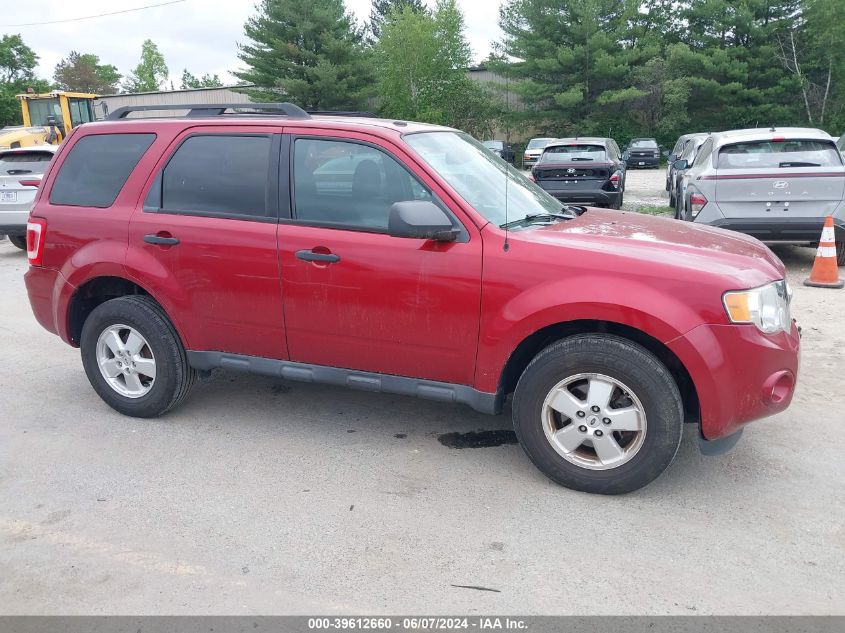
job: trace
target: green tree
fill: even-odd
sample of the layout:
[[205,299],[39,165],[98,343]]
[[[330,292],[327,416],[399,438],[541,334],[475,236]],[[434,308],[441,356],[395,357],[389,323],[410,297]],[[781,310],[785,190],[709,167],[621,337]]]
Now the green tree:
[[99,56],[92,54],[82,54],[72,50],[68,56],[56,65],[54,73],[54,79],[58,88],[62,90],[93,93],[106,95],[116,93],[121,76],[114,65],[100,64]]
[[420,0],[373,0],[370,15],[368,26],[372,36],[376,39],[380,38],[381,29],[385,21],[392,11],[400,11],[406,7],[417,13],[422,13],[426,11],[425,4]]
[[477,136],[489,135],[501,113],[501,106],[493,93],[468,78],[465,72],[471,61],[471,50],[464,35],[463,17],[454,0],[439,0],[433,12],[418,12],[409,7],[390,13],[381,31],[381,37],[375,49],[378,72],[378,89],[382,114],[392,118],[417,120],[457,127]]
[[155,43],[148,38],[142,43],[141,59],[139,63],[126,78],[123,84],[123,91],[128,92],[150,92],[159,90],[164,86],[169,74],[169,70],[164,57]]
[[215,87],[220,87],[223,85],[217,74],[212,75],[207,73],[202,75],[201,77],[197,77],[190,73],[187,69],[183,69],[180,87],[182,89],[191,89]]
[[25,92],[30,88],[37,92],[47,92],[51,87],[48,82],[36,78],[34,71],[38,62],[38,57],[33,50],[24,43],[20,35],[3,35],[0,39],[0,125],[21,124],[20,105],[15,95]]
[[240,80],[256,87],[240,89],[253,99],[260,101],[292,101],[307,109],[360,109],[371,92],[372,76],[362,31],[344,7],[343,0],[259,0],[256,14],[245,23],[245,34],[250,42],[239,45],[239,57],[247,66],[246,70],[234,73]]

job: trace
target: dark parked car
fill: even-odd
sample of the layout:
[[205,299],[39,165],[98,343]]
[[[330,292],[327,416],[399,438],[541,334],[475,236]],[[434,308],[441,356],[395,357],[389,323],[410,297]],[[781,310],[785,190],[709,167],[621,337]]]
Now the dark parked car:
[[617,209],[621,207],[623,200],[625,180],[625,165],[621,157],[618,146],[611,138],[568,138],[555,141],[547,146],[536,165],[532,169],[532,177],[538,185],[556,198],[564,202],[583,203],[595,206],[605,206]]
[[659,168],[661,157],[661,152],[660,147],[654,138],[634,138],[624,152],[625,163],[628,168]]
[[488,140],[482,142],[483,145],[509,163],[513,164],[515,160],[515,153],[511,145],[505,141],[497,140]]

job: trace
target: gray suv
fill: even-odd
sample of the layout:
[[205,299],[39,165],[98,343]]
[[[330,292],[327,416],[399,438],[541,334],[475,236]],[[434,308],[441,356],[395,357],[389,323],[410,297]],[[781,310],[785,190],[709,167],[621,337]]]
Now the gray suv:
[[713,134],[702,146],[690,167],[682,160],[675,164],[677,170],[686,170],[677,189],[680,198],[679,219],[735,230],[754,236],[763,241],[810,245],[818,243],[825,216],[833,216],[836,229],[838,262],[845,266],[845,164],[833,138],[822,130],[806,128],[773,128],[741,130]]

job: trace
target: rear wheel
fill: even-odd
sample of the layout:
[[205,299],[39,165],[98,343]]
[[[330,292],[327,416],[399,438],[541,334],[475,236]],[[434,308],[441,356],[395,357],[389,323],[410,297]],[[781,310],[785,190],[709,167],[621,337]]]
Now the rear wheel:
[[187,396],[194,383],[196,372],[188,364],[184,348],[173,326],[160,306],[147,296],[126,296],[104,302],[92,311],[83,326],[80,344],[83,364],[90,383],[101,398],[110,406],[122,414],[137,417],[156,417],[176,406]]
[[845,242],[840,241],[836,243],[837,262],[839,266],[845,266]]
[[11,234],[8,238],[13,245],[22,250],[27,251],[27,246],[26,237],[22,236],[11,236]]
[[535,465],[548,477],[559,484],[580,491],[605,494],[618,494],[633,491],[651,482],[667,468],[676,454],[682,436],[683,408],[679,390],[669,371],[653,354],[627,339],[610,335],[578,335],[559,341],[538,354],[520,378],[514,398],[513,411],[515,431],[524,450]]

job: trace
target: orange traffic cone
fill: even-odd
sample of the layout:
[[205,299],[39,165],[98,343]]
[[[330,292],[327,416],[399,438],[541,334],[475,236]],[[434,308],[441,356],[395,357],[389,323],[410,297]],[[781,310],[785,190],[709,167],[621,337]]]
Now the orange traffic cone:
[[832,216],[827,216],[825,222],[813,267],[809,278],[804,281],[804,285],[813,287],[838,288],[845,286],[845,282],[839,279],[833,220]]

